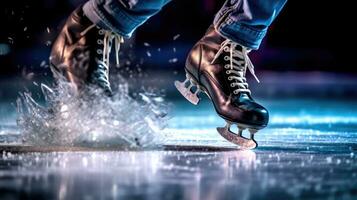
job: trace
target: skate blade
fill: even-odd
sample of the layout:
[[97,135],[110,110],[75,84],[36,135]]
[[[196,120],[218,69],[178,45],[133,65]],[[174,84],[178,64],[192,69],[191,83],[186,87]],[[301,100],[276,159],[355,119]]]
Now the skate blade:
[[185,82],[175,81],[175,86],[180,93],[190,102],[195,105],[199,105],[198,104],[200,100],[198,97],[199,88],[196,89],[198,90],[194,93],[190,90],[193,85],[194,84],[190,83],[189,87],[186,87],[187,79]]
[[229,128],[225,127],[218,127],[217,130],[220,135],[228,141],[239,146],[242,150],[243,149],[247,150],[257,148],[258,144],[257,143],[253,138],[249,139],[244,137],[240,135],[238,135],[229,130]]

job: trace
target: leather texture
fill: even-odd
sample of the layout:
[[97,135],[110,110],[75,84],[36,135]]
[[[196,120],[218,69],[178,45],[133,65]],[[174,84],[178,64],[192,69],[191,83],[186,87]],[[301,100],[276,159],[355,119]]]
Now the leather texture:
[[204,37],[193,47],[186,61],[186,71],[197,80],[200,86],[204,88],[210,97],[218,114],[223,118],[231,122],[239,123],[257,128],[263,128],[268,124],[269,116],[267,109],[255,102],[249,93],[240,92],[236,95],[232,92],[237,88],[232,88],[224,67],[229,61],[224,60],[225,53],[222,53],[214,63],[211,63],[221,47],[221,43],[226,40],[217,32],[213,26],[210,26]]
[[75,85],[79,90],[91,81],[90,76],[93,71],[97,66],[96,58],[97,54],[96,50],[100,48],[97,43],[98,33],[98,29],[95,27],[86,31],[93,23],[84,15],[81,6],[70,15],[56,40],[53,45],[50,57],[51,68],[54,74],[55,78],[61,78],[57,76],[64,76],[67,80]]

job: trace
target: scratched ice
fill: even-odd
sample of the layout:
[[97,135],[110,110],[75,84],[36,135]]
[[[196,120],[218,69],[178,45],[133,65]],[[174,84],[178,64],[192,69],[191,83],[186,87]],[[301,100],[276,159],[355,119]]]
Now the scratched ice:
[[127,83],[121,82],[113,97],[107,97],[95,88],[89,88],[87,93],[78,98],[78,96],[67,82],[62,81],[52,89],[44,84],[40,85],[46,101],[46,106],[40,106],[29,93],[23,93],[17,101],[18,114],[19,116],[17,121],[24,144],[45,146],[49,145],[64,146],[75,146],[110,147],[117,146],[131,148],[139,147],[144,148],[159,146],[165,139],[162,131],[166,124],[168,107],[162,97],[153,93],[145,92],[139,93],[135,99],[129,95]]
[[[148,116],[155,121],[160,113],[156,112],[143,105],[160,106],[163,101],[153,95],[147,94],[134,101],[132,97],[118,98],[114,100],[98,100],[82,105],[66,96],[54,99],[66,100],[66,109],[61,103],[56,107],[61,115],[69,113],[76,121],[61,118],[48,111],[49,105],[41,109],[28,97],[24,96],[21,101],[27,114],[21,116],[22,130],[18,131],[16,125],[11,123],[16,117],[10,107],[10,103],[0,100],[0,181],[0,199],[115,199],[163,199],[167,200],[186,199],[242,199],[246,200],[265,199],[308,199],[357,200],[357,104],[355,100],[322,98],[311,99],[293,98],[264,99],[259,101],[269,109],[271,115],[269,127],[255,135],[260,147],[253,151],[239,151],[216,133],[215,128],[224,125],[224,120],[217,116],[209,99],[204,99],[198,107],[192,106],[181,97],[173,96],[171,100],[175,102],[168,125],[164,133],[166,137],[163,149],[137,151],[133,150],[124,151],[116,148],[100,152],[100,148],[86,148],[81,151],[46,150],[45,146],[34,151],[16,142],[23,130],[27,135],[27,143],[50,145],[63,144],[95,146],[106,142],[110,144],[114,141],[124,141],[118,133],[108,125],[103,125],[99,119],[93,119],[97,114],[104,117],[106,123],[116,119],[123,122],[135,122],[126,115],[127,110],[134,115]],[[142,130],[134,126],[124,136],[144,136],[151,125],[141,118],[137,123],[145,123]],[[94,130],[109,130],[96,138],[102,142],[93,142],[92,133],[78,134],[90,128]],[[161,139],[152,130],[148,144],[154,144]],[[71,132],[63,123],[56,124],[54,119],[61,120],[77,128]],[[51,132],[49,128],[40,129],[46,122],[62,132]],[[32,138],[30,134],[43,135],[44,139],[37,140]],[[77,126],[78,119],[84,120],[84,127]],[[109,112],[93,114],[104,108]],[[112,117],[111,112],[124,115]],[[41,115],[34,117],[35,121],[29,121],[33,115]],[[110,140],[104,140],[107,133]],[[53,143],[47,139],[57,139]],[[131,138],[135,147],[135,138]],[[84,114],[89,116],[77,117]],[[110,105],[116,103],[121,106]],[[116,108],[120,110],[109,111]],[[211,149],[206,146],[216,147]],[[123,108],[124,103],[128,104]]]
[[[210,102],[206,99],[197,109],[179,98],[171,115],[175,116],[169,123],[167,132],[169,139],[165,144],[206,146],[213,145],[221,147],[213,151],[208,151],[203,148],[191,148],[139,151],[99,151],[92,149],[82,152],[29,152],[3,151],[0,157],[0,199],[169,199],[268,199],[337,199],[355,200],[357,196],[356,190],[357,180],[357,159],[356,155],[357,145],[357,104],[352,101],[340,101],[322,100],[306,101],[302,99],[263,101],[271,113],[271,125],[256,136],[261,147],[253,151],[239,151],[233,148],[222,148],[230,145],[215,132],[215,127],[225,123],[215,113]],[[0,137],[9,138],[12,131],[4,126]]]

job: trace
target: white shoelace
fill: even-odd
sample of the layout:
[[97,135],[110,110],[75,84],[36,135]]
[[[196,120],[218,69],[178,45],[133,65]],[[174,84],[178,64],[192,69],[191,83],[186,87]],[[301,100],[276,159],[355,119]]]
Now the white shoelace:
[[106,66],[107,68],[110,64],[110,54],[112,47],[112,43],[114,39],[115,52],[116,60],[116,64],[119,65],[119,54],[121,43],[125,42],[124,41],[123,37],[111,31],[100,30],[99,32],[100,34],[104,34],[104,40],[100,40],[96,41],[100,44],[102,41],[103,43],[103,49],[102,53],[103,55],[102,64]]
[[[241,92],[246,92],[250,94],[251,92],[248,88],[248,84],[245,77],[246,73],[246,69],[248,68],[250,72],[259,84],[260,81],[255,74],[254,70],[254,66],[248,56],[249,50],[245,47],[242,46],[242,51],[240,51],[236,50],[236,46],[240,44],[235,43],[230,40],[226,39],[221,45],[221,47],[215,56],[215,57],[212,62],[212,64],[214,63],[217,58],[221,55],[223,51],[228,53],[231,55],[229,56],[225,56],[223,60],[228,61],[230,62],[224,66],[227,74],[233,74],[227,77],[229,81],[236,80],[236,81],[231,83],[230,85],[232,88],[239,87],[232,92],[235,94],[237,94]],[[236,59],[241,59],[239,60]]]
[[[124,38],[122,36],[115,33],[111,31],[107,31],[102,29],[99,30],[99,35],[103,36],[103,39],[98,39],[96,44],[103,45],[103,49],[97,49],[97,54],[102,54],[102,60],[98,60],[99,68],[102,70],[98,73],[104,73],[105,77],[99,77],[100,79],[104,78],[106,80],[101,80],[107,82],[107,84],[109,84],[108,79],[109,73],[110,59],[110,55],[112,47],[113,40],[114,40],[116,63],[118,67],[120,63],[119,60],[119,54],[121,43],[125,42],[124,41]],[[86,29],[80,35],[84,35],[90,30],[96,26],[97,25],[93,24]]]

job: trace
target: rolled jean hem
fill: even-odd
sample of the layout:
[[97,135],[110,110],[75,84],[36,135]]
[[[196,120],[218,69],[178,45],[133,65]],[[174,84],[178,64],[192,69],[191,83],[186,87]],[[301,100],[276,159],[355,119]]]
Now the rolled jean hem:
[[255,50],[259,49],[259,47],[261,43],[267,32],[267,30],[259,30],[253,29],[243,24],[241,24],[234,22],[236,23],[230,23],[216,27],[216,29],[222,36],[250,49]]
[[[95,1],[89,1],[83,6],[83,10],[85,14],[89,19],[92,22],[101,28],[112,31],[124,37],[129,38],[131,37],[134,27],[131,27],[129,31],[122,29],[121,29],[117,26],[113,25],[105,16],[105,15],[95,3]],[[140,22],[134,20],[129,17],[122,12],[118,13],[115,14],[119,14],[123,21],[126,21],[127,24],[140,24]]]

